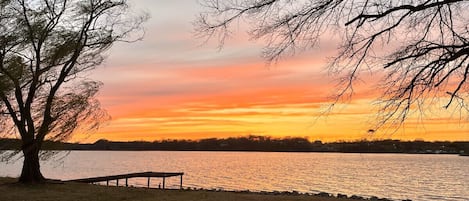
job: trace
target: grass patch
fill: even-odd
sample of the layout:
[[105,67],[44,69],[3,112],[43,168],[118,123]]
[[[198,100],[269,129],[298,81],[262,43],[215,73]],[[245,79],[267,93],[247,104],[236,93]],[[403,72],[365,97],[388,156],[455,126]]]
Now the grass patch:
[[0,200],[29,201],[222,201],[306,201],[343,201],[348,200],[329,197],[322,197],[303,195],[267,195],[255,193],[219,192],[206,191],[202,190],[165,190],[140,188],[103,186],[78,183],[50,183],[33,185],[16,183],[16,179],[10,178],[0,178]]

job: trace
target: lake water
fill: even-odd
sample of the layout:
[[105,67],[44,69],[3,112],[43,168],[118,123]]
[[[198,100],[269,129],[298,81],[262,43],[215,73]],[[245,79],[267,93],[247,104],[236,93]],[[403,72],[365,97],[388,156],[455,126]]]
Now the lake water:
[[[60,160],[54,159],[42,163],[42,172],[47,178],[70,179],[149,171],[184,172],[183,187],[191,187],[211,189],[265,191],[295,191],[311,193],[324,192],[336,194],[359,195],[368,197],[375,196],[396,199],[407,199],[427,201],[436,200],[469,201],[469,157],[463,157],[455,155],[419,155],[397,154],[354,154],[332,153],[280,153],[258,152],[188,152],[166,151],[72,151],[64,158]],[[0,163],[0,176],[10,176],[17,177],[20,173],[22,159],[15,162],[5,163]],[[146,179],[130,179],[129,184],[136,186],[146,186]],[[166,184],[175,188],[179,186],[179,177],[166,179]],[[154,178],[151,183],[155,188],[161,183],[160,179]]]

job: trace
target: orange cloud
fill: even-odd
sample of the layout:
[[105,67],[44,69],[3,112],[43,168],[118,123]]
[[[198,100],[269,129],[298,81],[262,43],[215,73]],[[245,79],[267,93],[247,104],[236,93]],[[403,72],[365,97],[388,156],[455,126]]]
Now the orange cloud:
[[167,61],[127,66],[119,66],[110,72],[105,69],[97,72],[107,75],[100,78],[105,84],[99,97],[103,106],[113,116],[113,120],[96,134],[91,136],[77,135],[73,140],[86,141],[91,142],[101,138],[113,140],[148,140],[171,139],[242,136],[250,134],[279,136],[306,136],[313,140],[333,141],[344,140],[394,138],[410,140],[421,138],[430,140],[439,139],[448,139],[452,140],[469,139],[465,128],[447,128],[455,124],[450,117],[448,121],[434,119],[426,123],[428,130],[418,128],[418,124],[413,122],[416,118],[412,117],[404,129],[397,132],[378,131],[372,135],[366,132],[374,126],[375,108],[371,103],[381,93],[374,87],[380,75],[364,74],[366,82],[358,82],[354,87],[354,95],[351,101],[337,104],[337,108],[324,115],[323,110],[332,103],[331,96],[336,88],[336,78],[326,76],[322,69],[325,64],[322,58],[331,52],[308,57],[304,55],[281,61],[276,66],[267,66],[259,59],[226,56],[226,61],[219,60],[209,63],[199,55],[185,60],[194,62]]

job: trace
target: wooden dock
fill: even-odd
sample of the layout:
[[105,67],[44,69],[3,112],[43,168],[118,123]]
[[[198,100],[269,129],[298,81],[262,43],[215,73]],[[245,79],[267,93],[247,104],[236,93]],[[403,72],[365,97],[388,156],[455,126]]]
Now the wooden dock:
[[[182,189],[182,184],[184,172],[141,172],[139,173],[135,173],[116,175],[107,176],[95,177],[79,179],[69,180],[67,181],[72,182],[92,183],[101,182],[106,182],[106,185],[109,185],[109,181],[114,180],[116,180],[116,186],[119,186],[119,180],[124,179],[125,179],[125,186],[128,187],[128,179],[131,178],[136,178],[138,177],[147,178],[147,187],[150,188],[150,182],[151,178],[162,178],[162,189],[165,189],[165,178],[179,176],[180,178],[180,189]],[[159,188],[161,187],[160,185]]]

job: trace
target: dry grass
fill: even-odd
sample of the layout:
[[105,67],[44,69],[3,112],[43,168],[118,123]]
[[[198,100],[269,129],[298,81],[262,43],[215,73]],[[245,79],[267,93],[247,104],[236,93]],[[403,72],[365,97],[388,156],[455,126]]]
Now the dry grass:
[[348,199],[343,199],[302,195],[265,195],[253,193],[218,192],[204,191],[182,190],[165,190],[140,188],[110,187],[77,183],[53,184],[52,183],[46,184],[32,185],[18,184],[15,179],[9,178],[0,178],[0,200],[3,201],[278,201],[344,201]]

